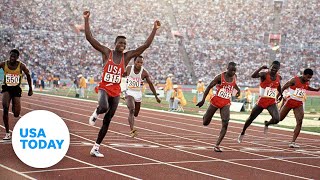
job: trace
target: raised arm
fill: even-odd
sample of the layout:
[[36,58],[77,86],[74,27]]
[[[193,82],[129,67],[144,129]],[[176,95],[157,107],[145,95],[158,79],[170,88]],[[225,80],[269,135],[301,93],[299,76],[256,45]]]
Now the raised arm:
[[21,63],[21,69],[25,74],[27,76],[27,80],[29,87],[28,96],[31,96],[33,94],[32,87],[31,79],[30,72],[27,68],[24,63]]
[[259,78],[259,77],[263,80],[265,77],[266,73],[264,72],[259,72],[263,69],[267,69],[269,68],[265,65],[261,67],[254,72],[251,76],[253,78]]
[[110,49],[100,44],[97,40],[93,38],[90,28],[89,21],[90,11],[84,11],[83,15],[85,23],[85,34],[86,38],[93,47],[97,50],[103,54],[108,55],[109,55],[110,51]]
[[196,106],[200,107],[198,108],[202,107],[205,101],[205,99],[207,96],[210,90],[217,84],[221,83],[221,74],[217,76],[216,76],[207,87],[204,93],[202,100],[198,103],[197,104]]
[[143,53],[151,44],[155,36],[157,29],[159,29],[161,25],[160,23],[161,22],[157,20],[154,22],[154,26],[153,29],[151,33],[143,45],[134,50],[128,51],[126,54],[127,58],[124,60],[127,62],[125,62],[127,65],[132,58],[137,56]]
[[144,70],[145,74],[145,78],[146,80],[149,85],[150,89],[153,93],[158,103],[161,103],[161,101],[158,97],[155,89],[152,82],[151,82],[148,72]]

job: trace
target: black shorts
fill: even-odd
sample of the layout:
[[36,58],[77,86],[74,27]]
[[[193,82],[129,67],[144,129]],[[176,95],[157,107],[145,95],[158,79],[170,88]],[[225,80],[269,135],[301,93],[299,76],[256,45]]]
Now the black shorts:
[[1,93],[5,92],[9,92],[10,97],[21,97],[22,91],[21,87],[19,86],[12,86],[2,85],[2,89]]

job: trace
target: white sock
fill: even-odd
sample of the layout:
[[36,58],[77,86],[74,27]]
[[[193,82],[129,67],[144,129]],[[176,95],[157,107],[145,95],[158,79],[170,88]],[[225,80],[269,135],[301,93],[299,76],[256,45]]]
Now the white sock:
[[95,143],[93,147],[93,149],[98,150],[99,150],[100,144]]
[[96,108],[92,115],[94,118],[98,118],[97,110]]

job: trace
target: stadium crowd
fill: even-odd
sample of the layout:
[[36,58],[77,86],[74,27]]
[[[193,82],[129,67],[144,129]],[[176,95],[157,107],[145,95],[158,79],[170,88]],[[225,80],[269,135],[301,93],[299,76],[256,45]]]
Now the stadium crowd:
[[[84,9],[90,9],[92,14],[91,27],[94,37],[108,47],[113,47],[114,40],[117,35],[126,35],[128,42],[127,49],[132,49],[143,43],[152,29],[152,24],[155,19],[160,19],[162,26],[151,47],[143,54],[145,58],[145,65],[154,80],[164,83],[168,74],[174,74],[174,83],[183,84],[196,84],[192,79],[191,73],[187,69],[187,64],[182,51],[186,51],[197,79],[202,78],[207,82],[226,68],[226,64],[230,61],[238,62],[238,81],[240,86],[256,87],[260,80],[250,78],[250,74],[258,67],[269,63],[270,51],[269,45],[264,42],[265,34],[271,32],[273,19],[273,1],[258,0],[254,1],[240,0],[209,1],[203,0],[196,1],[182,0],[173,1],[167,0],[144,0],[140,1],[130,0],[89,1],[85,0],[70,1],[56,0],[27,0],[23,1],[3,0],[0,11],[0,59],[3,60],[7,58],[8,51],[17,47],[22,53],[21,58],[34,74],[34,78],[40,77],[44,79],[54,76],[58,76],[62,79],[75,79],[79,73],[86,77],[93,76],[97,82],[101,78],[102,60],[100,54],[91,47],[86,40],[82,31],[83,18],[82,13]],[[320,31],[320,14],[318,10],[320,5],[316,0],[303,0],[299,1],[285,1],[282,8],[281,17],[281,28],[280,32],[285,38],[276,57],[282,64],[280,72],[285,82],[304,68],[311,67],[315,73],[312,83],[316,87],[320,85]]]

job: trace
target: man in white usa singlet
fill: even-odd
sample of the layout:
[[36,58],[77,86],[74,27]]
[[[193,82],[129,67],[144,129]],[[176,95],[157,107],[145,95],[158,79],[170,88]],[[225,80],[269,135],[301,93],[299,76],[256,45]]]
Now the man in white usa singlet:
[[152,91],[158,103],[162,102],[161,101],[158,97],[155,89],[150,79],[149,73],[142,67],[144,59],[142,56],[137,56],[139,57],[134,58],[134,65],[130,66],[129,65],[126,69],[125,75],[127,75],[126,90],[126,101],[129,112],[128,121],[131,129],[130,134],[133,137],[137,136],[137,131],[134,127],[134,117],[137,117],[139,113],[141,105],[142,99],[142,93],[143,81],[146,80],[149,85],[150,90]]

